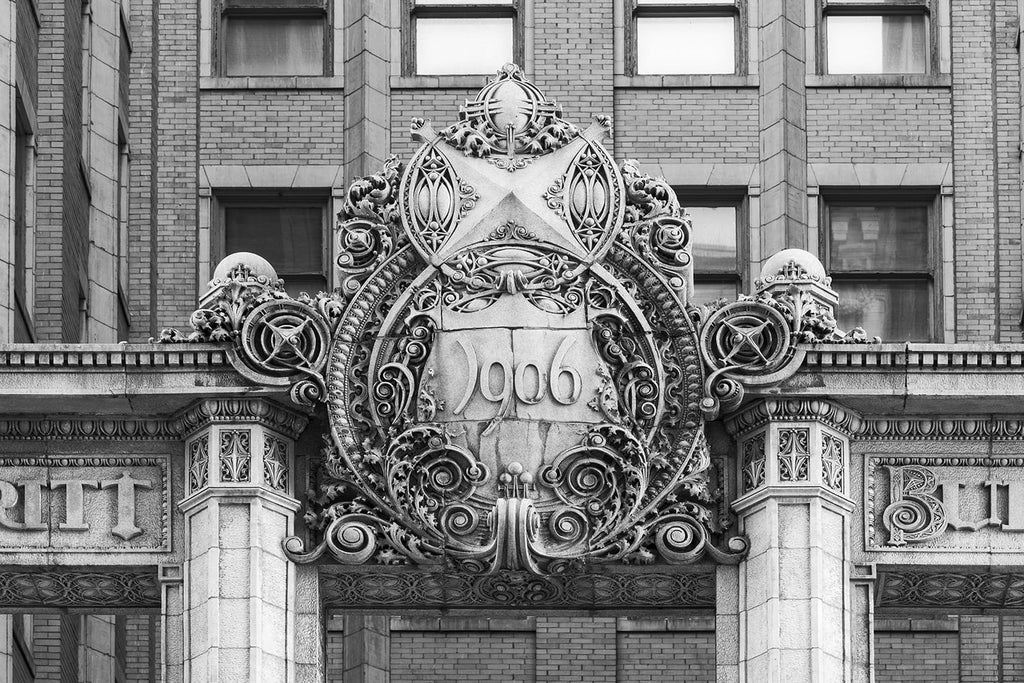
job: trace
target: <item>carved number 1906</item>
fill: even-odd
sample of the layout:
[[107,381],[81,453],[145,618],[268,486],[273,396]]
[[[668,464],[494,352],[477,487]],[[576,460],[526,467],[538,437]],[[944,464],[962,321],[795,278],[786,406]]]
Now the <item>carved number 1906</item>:
[[[462,413],[477,390],[486,401],[500,404],[496,417],[500,419],[509,416],[513,398],[525,404],[536,404],[541,402],[548,393],[558,403],[565,405],[573,404],[579,399],[582,389],[582,382],[579,370],[564,364],[565,358],[575,343],[574,339],[567,337],[560,342],[548,369],[543,369],[533,361],[515,363],[515,359],[488,359],[479,363],[474,347],[461,339],[457,341],[465,354],[468,366],[467,379],[460,402],[453,412],[457,415]],[[492,378],[493,368],[498,368],[497,376]],[[531,375],[536,377],[531,382]]]

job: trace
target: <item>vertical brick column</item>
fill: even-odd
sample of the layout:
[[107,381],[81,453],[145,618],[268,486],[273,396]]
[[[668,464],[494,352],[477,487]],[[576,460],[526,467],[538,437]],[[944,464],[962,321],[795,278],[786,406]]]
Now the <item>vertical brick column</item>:
[[859,421],[841,407],[821,401],[769,401],[756,404],[730,421],[730,426],[737,434],[740,497],[733,503],[741,529],[750,539],[750,553],[739,567],[740,679],[763,682],[822,683],[846,681],[851,649],[850,539],[853,502],[848,495],[849,434]]
[[1002,637],[1000,617],[985,615],[962,615],[960,619],[960,683],[1001,683],[1008,680],[1001,675],[1001,641],[1005,642]]
[[160,258],[151,263],[150,276],[154,329],[186,326],[197,298],[198,198],[198,52],[196,48],[199,11],[197,0],[176,0],[172,2],[155,2],[153,49],[157,54],[154,77],[155,81],[156,157],[154,193],[152,199],[156,206],[155,254]]
[[344,36],[344,143],[343,148],[345,187],[355,178],[372,174],[379,170],[390,149],[390,48],[391,30],[390,3],[379,0],[344,0],[344,15],[346,24]]
[[304,417],[259,399],[233,400],[205,400],[181,416],[190,433],[186,439],[187,497],[178,505],[185,516],[187,557],[184,566],[184,594],[186,679],[194,683],[221,682],[228,675],[238,680],[283,681],[294,679],[295,566],[283,554],[282,541],[292,533],[299,502],[293,498],[293,442],[307,423]]
[[765,258],[784,248],[807,248],[807,147],[805,74],[804,3],[779,0],[764,0],[758,3],[760,21],[757,46],[759,53],[758,71],[760,80],[759,103],[761,212],[760,253]]

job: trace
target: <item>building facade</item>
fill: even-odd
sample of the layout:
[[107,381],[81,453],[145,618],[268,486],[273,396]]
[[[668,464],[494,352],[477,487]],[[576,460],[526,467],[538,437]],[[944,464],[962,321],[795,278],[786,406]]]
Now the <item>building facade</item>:
[[[691,680],[1011,681],[1024,676],[1024,471],[1022,406],[1021,76],[1018,5],[1000,0],[664,2],[660,0],[435,2],[431,0],[4,0],[0,26],[0,388],[0,681],[395,680],[638,681]],[[605,273],[636,355],[629,380],[590,401],[596,376],[619,366],[579,356],[601,316],[568,325],[571,309],[514,309],[441,325],[427,367],[405,357],[410,429],[452,412],[505,438],[486,461],[479,441],[463,446],[483,461],[474,506],[445,494],[400,543],[385,527],[347,517],[366,493],[329,464],[359,450],[352,388],[331,378],[361,372],[343,350],[360,304],[382,315],[366,353],[388,366],[390,343],[414,336],[371,294],[403,248],[451,279],[455,252],[485,239],[533,244],[531,260],[560,254],[583,270],[551,277],[558,287]],[[615,477],[570,495],[536,478],[566,450],[547,434],[591,429],[600,412],[613,424],[645,425],[644,468],[706,438],[706,464],[678,466],[664,495],[700,507],[657,511],[698,520],[668,529],[627,513],[615,523],[638,531],[618,555],[597,542]],[[442,378],[460,372],[469,340],[487,365],[466,394]],[[370,420],[387,435],[372,454],[405,442],[377,396]],[[502,278],[497,299],[553,290],[527,276]],[[467,521],[504,553],[450,540]],[[689,349],[674,362],[655,360],[659,333]],[[665,423],[677,384],[682,421]],[[506,355],[493,329],[516,329]],[[626,476],[623,501],[648,490]],[[434,159],[431,130],[453,150]],[[374,539],[373,554],[355,548],[362,533]],[[525,426],[545,424],[542,446]],[[597,161],[569,159],[582,145]],[[699,473],[693,491],[671,488]],[[390,386],[374,374],[365,391]],[[416,506],[402,499],[392,521]]]

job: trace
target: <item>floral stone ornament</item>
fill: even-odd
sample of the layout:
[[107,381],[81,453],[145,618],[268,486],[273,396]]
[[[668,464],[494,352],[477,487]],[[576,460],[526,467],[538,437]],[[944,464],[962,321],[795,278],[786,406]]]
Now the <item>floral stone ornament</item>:
[[611,120],[601,117],[585,131],[561,119],[561,111],[509,64],[462,109],[458,123],[439,131],[415,119],[412,134],[423,143],[407,166],[390,159],[380,174],[358,180],[349,188],[338,234],[340,285],[334,292],[290,299],[269,267],[242,254],[225,259],[193,320],[194,334],[166,333],[167,341],[233,339],[236,366],[255,381],[291,386],[293,400],[311,406],[325,403],[331,429],[306,521],[316,542],[310,548],[297,536],[284,542],[288,556],[300,563],[328,556],[343,564],[438,564],[473,573],[520,570],[547,575],[599,563],[688,563],[707,557],[734,563],[746,552],[746,539],[736,536],[723,551],[713,542],[724,530],[712,484],[703,420],[737,404],[744,385],[795,371],[795,344],[817,333],[804,330],[810,307],[822,318],[821,301],[805,299],[792,277],[779,294],[766,290],[750,300],[687,311],[691,282],[690,225],[667,182],[642,174],[633,161],[617,166],[604,146]]

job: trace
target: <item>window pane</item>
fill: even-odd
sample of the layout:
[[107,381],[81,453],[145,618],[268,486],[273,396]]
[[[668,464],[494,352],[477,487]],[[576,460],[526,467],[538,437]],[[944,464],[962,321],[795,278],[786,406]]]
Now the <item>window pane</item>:
[[710,271],[735,273],[737,269],[737,246],[736,242],[737,230],[737,211],[735,206],[704,207],[687,206],[686,210],[692,220],[692,249],[695,272],[706,272]]
[[833,286],[839,297],[837,319],[840,329],[848,331],[855,327],[863,327],[868,336],[879,336],[884,342],[931,341],[931,322],[930,283],[924,280],[910,281],[841,282],[834,279]]
[[924,14],[907,15],[855,16],[835,15],[826,17],[828,73],[835,74],[926,73],[927,39],[926,22]]
[[714,4],[721,4],[735,6],[733,0],[637,0],[637,6],[690,5],[697,4],[701,5]]
[[225,39],[225,76],[300,76],[324,74],[324,20],[322,16],[227,16],[224,23]]
[[830,268],[834,271],[929,271],[928,207],[924,205],[910,206],[831,206],[829,210],[831,237]]
[[440,6],[463,5],[489,5],[512,6],[512,0],[415,0],[415,4],[419,6]]
[[416,73],[421,74],[489,74],[495,72],[503,65],[513,61],[513,19],[509,17],[490,18],[420,18],[416,20]]
[[731,302],[736,300],[738,295],[738,284],[734,282],[722,283],[724,282],[701,282],[697,281],[694,285],[694,292],[690,303],[697,304],[703,304],[710,303],[719,299],[724,298]]
[[694,16],[690,17],[640,17],[636,18],[637,44],[637,74],[735,74],[735,39],[734,18],[730,16]]
[[230,206],[225,209],[225,252],[229,254],[239,251],[253,252],[267,259],[292,292],[293,282],[299,274],[314,275],[319,281],[323,281],[323,207],[315,206],[251,207],[238,207]]

